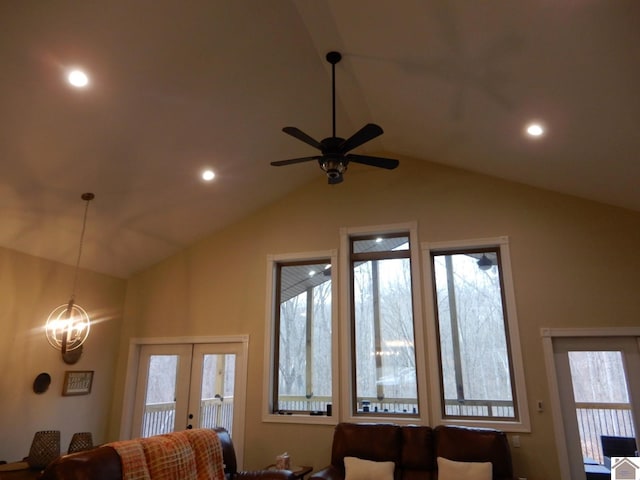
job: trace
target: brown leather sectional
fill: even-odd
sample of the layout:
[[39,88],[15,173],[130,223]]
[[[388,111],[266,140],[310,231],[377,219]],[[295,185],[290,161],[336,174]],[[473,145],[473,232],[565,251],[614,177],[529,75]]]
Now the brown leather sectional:
[[[122,480],[121,460],[117,452],[111,446],[102,446],[90,450],[62,456],[49,465],[45,470],[40,480]],[[224,428],[216,429],[222,445],[225,475],[228,480],[294,480],[295,476],[289,471],[278,470],[238,471],[234,447],[229,434]]]
[[[493,480],[513,480],[513,475],[510,448],[505,433],[497,430],[446,426],[431,427],[425,426],[402,426],[390,424],[340,423],[335,427],[330,465],[313,474],[309,480],[345,480],[344,457],[348,456],[375,461],[391,461],[395,463],[394,480],[437,480],[437,457],[463,462],[491,462],[493,467]],[[119,480],[123,477],[120,458],[114,449],[107,445],[86,451],[60,457],[45,469],[40,480]],[[225,474],[228,480],[294,480],[296,476],[292,472],[281,470],[267,470],[238,472],[234,448],[228,432],[223,429],[216,429],[221,441],[225,466]]]
[[426,426],[403,426],[388,424],[367,424],[341,423],[336,426],[332,445],[331,464],[311,476],[309,480],[345,480],[344,458],[348,456],[375,461],[391,461],[395,463],[394,480],[437,480],[437,456],[460,462],[492,462],[493,480],[514,480],[510,447],[505,433],[499,430],[446,426],[438,426],[434,428]]

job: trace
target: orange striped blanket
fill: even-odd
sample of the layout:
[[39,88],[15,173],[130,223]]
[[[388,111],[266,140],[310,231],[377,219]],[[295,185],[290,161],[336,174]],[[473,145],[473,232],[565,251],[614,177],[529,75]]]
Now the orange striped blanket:
[[224,480],[224,472],[222,446],[215,431],[207,429],[193,429],[145,438],[115,442],[107,444],[115,449],[121,458],[123,475],[123,480]]

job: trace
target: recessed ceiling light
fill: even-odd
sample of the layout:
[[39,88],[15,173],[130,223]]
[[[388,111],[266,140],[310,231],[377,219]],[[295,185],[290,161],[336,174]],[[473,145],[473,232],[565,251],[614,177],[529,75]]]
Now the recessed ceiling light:
[[89,79],[86,73],[80,70],[76,69],[69,72],[67,76],[68,82],[73,86],[78,88],[82,88],[86,87],[89,83]]
[[526,133],[531,137],[541,137],[545,132],[544,127],[539,123],[530,123],[526,128]]
[[202,179],[206,181],[211,181],[215,178],[215,174],[212,170],[208,169],[206,170],[204,170],[201,175]]

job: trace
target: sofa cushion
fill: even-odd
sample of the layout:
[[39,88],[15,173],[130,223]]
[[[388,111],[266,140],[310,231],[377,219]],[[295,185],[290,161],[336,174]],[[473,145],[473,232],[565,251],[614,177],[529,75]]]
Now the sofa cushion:
[[377,461],[366,460],[355,457],[344,457],[345,473],[345,480],[369,480],[373,479],[380,480],[393,480],[394,474],[395,463],[390,461],[377,462]]
[[365,424],[341,423],[335,429],[332,447],[332,464],[340,468],[344,473],[344,457],[356,457],[362,459],[377,461],[391,461],[399,465],[401,459],[402,437],[401,427],[397,425],[385,424]]
[[491,462],[494,480],[513,480],[510,449],[505,433],[498,430],[443,426],[433,428],[426,426],[411,425],[339,423],[335,428],[331,456],[331,464],[313,473],[309,480],[345,480],[345,467],[344,458],[349,456],[374,461],[391,461],[395,463],[394,480],[439,480],[436,458],[440,456],[454,461],[465,462]]
[[412,425],[402,427],[402,442],[401,465],[404,471],[431,471],[435,470],[435,453],[432,427]]
[[505,433],[497,430],[476,428],[447,426],[440,425],[434,429],[435,437],[435,453],[437,457],[443,457],[451,460],[463,462],[491,462],[493,467],[493,479],[512,478],[512,469],[510,449],[507,438]]
[[437,457],[438,473],[438,480],[492,480],[492,466],[491,462],[460,462],[454,461],[441,457]]

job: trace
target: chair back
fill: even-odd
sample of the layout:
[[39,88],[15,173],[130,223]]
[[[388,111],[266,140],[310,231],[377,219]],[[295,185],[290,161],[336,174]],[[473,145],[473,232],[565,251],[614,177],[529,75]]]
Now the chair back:
[[69,454],[87,450],[93,448],[93,443],[92,436],[91,432],[79,432],[73,434],[68,450]]
[[50,463],[60,456],[60,430],[49,430],[47,431],[39,431],[35,433],[30,449],[29,454],[27,458],[27,462],[32,469],[43,469]]

